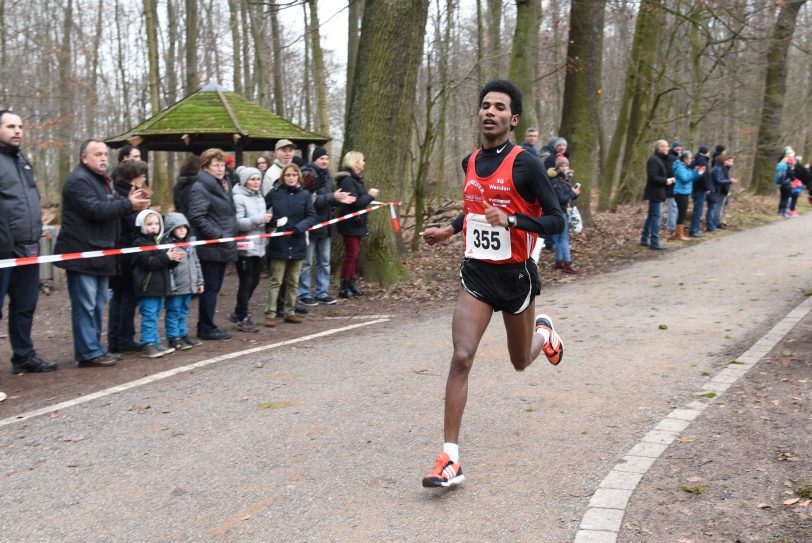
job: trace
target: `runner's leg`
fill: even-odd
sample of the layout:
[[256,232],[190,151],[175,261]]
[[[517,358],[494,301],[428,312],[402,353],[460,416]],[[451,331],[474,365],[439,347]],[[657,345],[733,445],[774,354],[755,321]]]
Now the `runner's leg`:
[[462,416],[467,401],[468,383],[468,378],[479,343],[489,323],[494,310],[488,305],[478,300],[462,288],[458,298],[453,318],[452,325],[453,354],[446,386],[444,428],[444,438],[446,443],[458,443]]
[[524,371],[538,356],[545,341],[544,336],[535,333],[535,305],[532,299],[530,303],[522,313],[515,315],[503,311],[503,319],[507,336],[508,349],[511,361],[517,371]]

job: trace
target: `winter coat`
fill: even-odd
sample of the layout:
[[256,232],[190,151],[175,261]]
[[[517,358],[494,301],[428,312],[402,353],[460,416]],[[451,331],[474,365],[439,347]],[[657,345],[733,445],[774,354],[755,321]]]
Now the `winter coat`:
[[[667,165],[668,177],[675,177],[675,163],[679,161],[679,156],[673,149],[669,149],[667,156],[666,165]],[[673,198],[675,191],[675,187],[676,183],[672,183],[671,185],[666,185],[666,198]]]
[[[106,176],[95,173],[83,164],[79,164],[65,179],[62,196],[61,226],[54,249],[56,254],[99,250],[115,248],[121,226],[121,219],[131,213],[132,207],[129,199],[119,196]],[[98,276],[108,276],[116,274],[116,261],[114,255],[87,259],[80,259],[56,262],[55,266],[71,271]]]
[[[315,177],[311,186],[307,188],[312,196],[313,202],[317,217],[316,224],[324,222],[333,218],[333,212],[336,205],[334,181],[328,169],[319,169],[315,164],[311,163],[310,166],[315,172]],[[332,230],[331,224],[311,231],[309,232],[310,239],[321,239],[330,237]]]
[[[136,298],[149,297],[164,297],[171,293],[171,283],[172,269],[176,267],[178,263],[169,259],[167,250],[158,250],[133,254],[133,278],[134,290]],[[153,236],[141,233],[137,236],[133,246],[146,246],[155,245],[159,243]]]
[[675,181],[673,194],[680,195],[690,195],[693,191],[693,184],[701,175],[701,174],[688,167],[683,160],[678,159],[674,162],[673,166]]
[[790,168],[788,166],[785,160],[781,160],[781,161],[777,163],[774,173],[773,182],[779,185],[789,185],[791,182],[791,177],[788,173]]
[[[357,199],[351,204],[341,204],[338,212],[340,216],[363,210],[369,206],[374,199],[368,193],[364,183],[363,178],[359,175],[347,170],[340,170],[336,176],[336,181],[342,190],[349,193]],[[359,216],[353,217],[337,223],[337,230],[341,235],[362,237],[368,235],[368,217],[366,213]]]
[[278,182],[284,165],[276,159],[262,177],[261,192],[265,198],[269,192],[279,184]]
[[644,193],[644,199],[654,202],[663,202],[666,198],[666,193],[667,179],[670,177],[665,155],[655,153],[648,159],[646,168],[647,174],[647,178]]
[[[266,224],[264,219],[267,212],[266,203],[260,191],[251,191],[243,185],[237,184],[232,191],[234,204],[236,209],[236,217],[238,229],[238,235],[257,235],[265,233]],[[267,238],[260,238],[237,243],[238,255],[242,257],[264,257],[266,250]]]
[[[110,278],[109,283],[110,288],[132,288],[132,255],[116,255],[116,274]],[[135,225],[135,219],[139,212],[131,212],[120,218],[120,227],[119,236],[116,246],[120,248],[132,247],[135,239],[139,235],[140,231]],[[131,189],[132,185],[128,182],[116,180],[113,186],[115,191],[123,198],[127,198]]]
[[0,143],[0,198],[6,203],[7,218],[14,243],[16,256],[30,256],[25,250],[24,245],[38,244],[42,231],[40,197],[36,184],[33,169],[24,156],[18,149]]
[[[205,285],[199,260],[195,246],[180,248],[186,253],[183,258],[172,270],[170,290],[167,295],[181,295],[194,294],[198,286]],[[166,234],[162,243],[172,243],[194,241],[189,223],[185,216],[180,213],[168,213],[164,220]],[[182,239],[178,238],[174,231],[178,226],[186,226],[188,231],[186,237]]]
[[574,191],[570,183],[572,177],[570,174],[562,176],[561,174],[557,174],[549,179],[558,199],[559,204],[562,211],[566,211],[569,206],[578,196]]
[[694,168],[700,166],[705,166],[706,168],[705,172],[693,183],[693,192],[694,196],[700,193],[707,193],[710,189],[712,164],[708,164],[708,159],[704,154],[696,154],[690,167]]
[[[237,232],[236,210],[230,194],[225,192],[220,182],[205,170],[201,170],[198,175],[197,180],[190,189],[189,208],[187,217],[197,238],[201,240],[217,239],[236,236]],[[209,245],[203,245],[198,248],[198,255],[201,261],[224,262],[237,261],[237,254],[235,241]]]
[[707,198],[709,202],[717,203],[721,201],[723,195],[728,193],[731,183],[728,170],[722,163],[717,162],[711,172],[711,179],[712,179],[710,191]]
[[196,175],[192,176],[178,176],[173,191],[173,200],[176,211],[185,215],[188,214],[189,196],[190,189],[197,179]]
[[294,231],[293,235],[274,237],[270,238],[267,250],[270,259],[279,260],[297,260],[306,258],[307,252],[307,239],[306,232],[316,221],[316,214],[309,192],[300,186],[290,187],[281,183],[265,196],[267,208],[272,210],[273,216],[270,226],[276,226],[279,219],[286,217],[288,222],[280,227],[276,227],[276,232]]
[[8,214],[7,207],[4,201],[0,197],[0,259],[5,259],[14,257],[14,242],[8,218]]

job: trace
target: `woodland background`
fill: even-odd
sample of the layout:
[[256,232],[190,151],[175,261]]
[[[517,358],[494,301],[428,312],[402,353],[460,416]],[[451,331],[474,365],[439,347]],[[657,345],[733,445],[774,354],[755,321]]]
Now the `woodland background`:
[[[645,180],[645,161],[656,139],[680,140],[688,150],[723,143],[736,157],[735,175],[750,192],[765,194],[774,190],[770,175],[785,144],[806,156],[812,150],[812,9],[806,0],[641,0],[278,0],[0,0],[0,107],[12,108],[25,119],[24,149],[35,166],[44,203],[58,205],[63,177],[76,165],[79,142],[91,136],[107,138],[123,132],[210,82],[218,82],[305,128],[329,135],[334,165],[343,153],[353,148],[366,154],[368,184],[380,188],[384,200],[402,200],[401,210],[419,231],[434,209],[460,194],[460,159],[478,145],[477,108],[479,87],[490,78],[510,78],[525,92],[525,110],[516,140],[529,125],[540,128],[540,146],[555,134],[568,138],[573,167],[588,200],[604,211],[639,200]],[[406,275],[397,256],[409,248],[391,232],[388,215],[372,214],[372,233],[366,247],[367,272],[385,285]],[[151,153],[156,204],[166,209],[181,154]],[[326,9],[347,11],[347,49],[331,50],[321,45],[328,28],[319,18]],[[591,225],[591,209],[581,205],[587,226]]]

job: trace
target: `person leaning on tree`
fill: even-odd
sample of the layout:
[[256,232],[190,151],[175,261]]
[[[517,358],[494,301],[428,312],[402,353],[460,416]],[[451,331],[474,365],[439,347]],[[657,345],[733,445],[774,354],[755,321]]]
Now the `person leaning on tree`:
[[[58,254],[114,249],[118,239],[121,219],[134,211],[139,211],[148,208],[151,202],[143,190],[132,187],[126,198],[117,193],[107,175],[108,161],[108,147],[101,139],[87,139],[81,144],[79,153],[80,163],[66,178],[63,186],[61,225],[54,250]],[[111,355],[101,343],[102,319],[107,298],[109,277],[116,273],[116,256],[100,257],[61,261],[54,264],[66,270],[69,296],[71,301],[71,318],[75,358],[80,367],[102,367],[115,365],[121,355]]]

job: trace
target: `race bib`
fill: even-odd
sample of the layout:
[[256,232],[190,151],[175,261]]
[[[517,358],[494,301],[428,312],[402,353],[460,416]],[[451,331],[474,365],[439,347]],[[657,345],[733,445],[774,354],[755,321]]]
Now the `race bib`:
[[465,217],[467,222],[466,231],[466,244],[465,257],[497,261],[511,259],[512,252],[509,229],[499,226],[491,226],[487,221],[484,215],[478,214],[469,214]]

